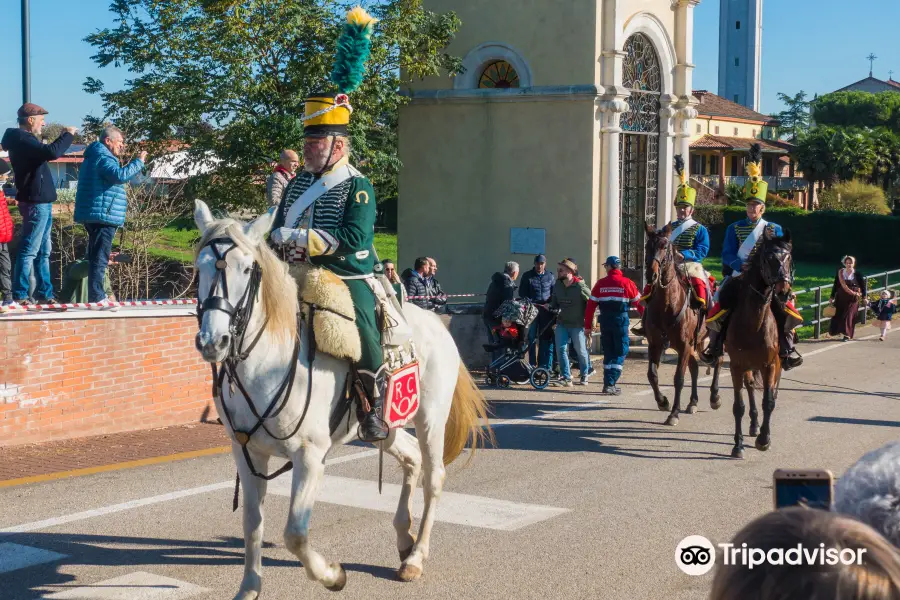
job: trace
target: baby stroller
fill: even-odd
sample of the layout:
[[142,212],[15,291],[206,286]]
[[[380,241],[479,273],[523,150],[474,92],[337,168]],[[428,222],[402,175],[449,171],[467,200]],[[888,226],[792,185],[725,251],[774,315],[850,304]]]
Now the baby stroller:
[[556,319],[551,319],[530,345],[528,341],[528,329],[538,315],[538,308],[527,299],[506,300],[493,315],[502,320],[513,322],[517,326],[518,336],[514,339],[503,338],[497,343],[482,346],[488,352],[502,351],[488,367],[485,379],[485,384],[506,389],[513,383],[521,385],[529,382],[535,389],[541,390],[546,388],[550,381],[550,372],[545,368],[535,368],[526,358],[531,344],[536,344],[546,330],[554,325]]

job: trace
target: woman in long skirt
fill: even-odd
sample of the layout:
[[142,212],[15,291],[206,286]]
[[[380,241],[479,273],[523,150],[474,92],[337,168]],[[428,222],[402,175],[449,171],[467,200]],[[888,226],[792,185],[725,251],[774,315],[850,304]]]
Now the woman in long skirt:
[[833,336],[843,335],[843,341],[847,341],[853,338],[855,331],[855,325],[859,310],[859,304],[860,298],[866,298],[866,277],[855,269],[856,259],[851,256],[845,256],[843,260],[844,267],[837,271],[829,302],[835,306],[835,314],[830,321],[829,334]]

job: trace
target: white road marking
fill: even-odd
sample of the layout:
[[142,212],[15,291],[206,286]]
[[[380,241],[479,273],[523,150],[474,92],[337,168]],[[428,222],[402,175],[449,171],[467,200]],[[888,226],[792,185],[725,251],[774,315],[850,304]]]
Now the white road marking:
[[185,582],[141,571],[99,582],[87,586],[70,589],[47,595],[41,597],[47,600],[181,600],[204,593],[210,590]]
[[42,549],[7,542],[5,543],[0,543],[0,574],[6,573],[67,558],[67,555],[62,554]]
[[[435,520],[453,524],[507,531],[513,531],[554,517],[569,511],[568,509],[547,506],[527,504],[472,495],[454,493],[444,491],[441,495]],[[316,501],[390,513],[396,512],[401,490],[401,485],[383,484],[383,494],[379,495],[377,482],[334,476],[325,476]],[[269,493],[289,497],[291,493],[291,478],[283,476],[270,482]],[[424,507],[422,492],[419,488],[413,499],[413,512],[416,517],[421,517]]]

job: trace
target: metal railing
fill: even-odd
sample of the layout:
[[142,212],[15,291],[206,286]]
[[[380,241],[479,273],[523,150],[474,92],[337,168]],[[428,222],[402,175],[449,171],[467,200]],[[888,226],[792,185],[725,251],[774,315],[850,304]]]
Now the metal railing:
[[[792,291],[798,297],[803,294],[813,293],[815,299],[813,304],[795,307],[798,311],[813,310],[815,316],[814,320],[804,323],[804,325],[813,325],[814,339],[820,339],[821,335],[822,323],[830,321],[832,317],[823,317],[821,307],[829,305],[829,301],[822,301],[822,290],[831,288],[832,284],[806,289]],[[868,293],[900,288],[900,281],[890,284],[890,276],[900,274],[900,269],[866,275],[867,280],[881,278],[881,286],[867,290]],[[862,325],[866,325],[868,318],[868,312],[867,298],[857,310],[863,312]]]

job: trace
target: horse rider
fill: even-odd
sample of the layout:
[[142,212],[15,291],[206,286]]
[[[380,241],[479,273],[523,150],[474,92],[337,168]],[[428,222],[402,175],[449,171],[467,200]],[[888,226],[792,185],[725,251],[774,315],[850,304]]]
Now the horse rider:
[[[737,280],[749,269],[752,259],[761,246],[766,230],[777,236],[783,235],[781,226],[762,219],[766,207],[767,183],[761,178],[761,152],[759,144],[753,144],[747,166],[748,178],[744,186],[744,196],[746,203],[746,218],[731,224],[726,230],[722,255],[723,273],[725,277],[716,295],[716,302],[710,310],[708,318],[710,340],[707,349],[699,356],[702,362],[712,366],[723,355],[725,335],[730,317],[729,311],[737,305],[739,286]],[[779,330],[779,354],[783,369],[787,371],[802,364],[803,359],[795,349],[793,341],[793,330],[803,319],[793,307],[788,297],[776,294],[770,305]]]
[[[362,347],[361,357],[356,366],[371,408],[368,412],[359,410],[359,434],[362,441],[373,442],[385,439],[389,432],[383,417],[384,379],[381,335],[376,319],[374,228],[376,217],[376,199],[372,183],[350,164],[348,129],[352,109],[347,94],[359,84],[359,79],[354,85],[335,80],[339,93],[314,93],[305,101],[303,171],[288,184],[281,199],[270,239],[285,249],[288,262],[308,262],[314,266],[324,268],[341,278],[350,290]],[[357,31],[370,34],[374,19],[359,9],[361,13]],[[356,63],[362,69],[363,60]]]
[[[675,169],[682,182],[676,190],[674,203],[677,219],[670,223],[671,232],[669,238],[674,247],[676,260],[679,264],[679,269],[687,278],[692,288],[702,315],[706,313],[708,307],[709,279],[701,264],[710,250],[710,236],[707,228],[692,218],[696,201],[696,190],[687,183],[684,161],[682,155],[675,155]],[[645,337],[645,325],[643,317],[640,324],[632,329],[634,335]],[[648,300],[652,289],[652,285],[646,284],[642,296],[642,301]]]
[[585,331],[589,340],[592,330],[592,323],[595,310],[599,307],[600,312],[599,320],[603,353],[604,378],[603,394],[621,395],[621,391],[616,384],[621,375],[624,362],[629,350],[628,324],[630,306],[635,305],[640,314],[644,314],[644,307],[639,304],[640,296],[636,284],[624,276],[621,270],[621,260],[615,256],[609,256],[603,266],[607,269],[607,276],[598,280],[592,289],[585,312],[584,323]]

